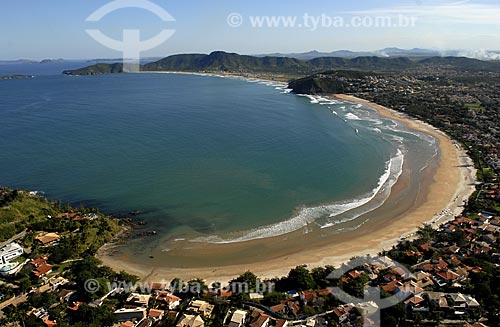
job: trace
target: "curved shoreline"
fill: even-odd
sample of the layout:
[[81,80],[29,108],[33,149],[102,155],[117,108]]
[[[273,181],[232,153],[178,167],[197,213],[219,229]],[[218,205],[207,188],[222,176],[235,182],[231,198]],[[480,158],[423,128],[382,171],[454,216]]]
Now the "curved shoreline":
[[[377,253],[395,244],[403,237],[407,237],[425,223],[441,224],[446,218],[451,219],[463,209],[459,205],[474,192],[475,169],[462,166],[471,164],[471,160],[460,147],[442,132],[423,122],[409,118],[398,112],[352,96],[344,95],[335,95],[340,100],[364,104],[376,110],[383,116],[404,122],[409,128],[429,134],[438,139],[441,157],[429,184],[425,191],[418,194],[419,201],[412,204],[410,209],[393,215],[390,219],[372,220],[357,230],[332,236],[334,244],[318,245],[292,253],[254,263],[214,266],[203,268],[177,268],[163,267],[156,262],[149,265],[131,263],[126,256],[109,254],[112,247],[106,246],[99,251],[98,256],[105,264],[116,270],[124,270],[139,276],[143,280],[156,281],[178,277],[185,279],[200,277],[209,280],[226,281],[248,270],[264,278],[268,278],[284,275],[293,267],[300,264],[307,264],[311,266],[338,265],[354,256]],[[281,240],[273,239],[258,241],[251,245],[264,251],[272,249],[268,245]],[[454,214],[450,216],[438,216],[444,208],[450,209]],[[241,247],[240,244],[232,247]],[[220,256],[224,255],[222,250]]]

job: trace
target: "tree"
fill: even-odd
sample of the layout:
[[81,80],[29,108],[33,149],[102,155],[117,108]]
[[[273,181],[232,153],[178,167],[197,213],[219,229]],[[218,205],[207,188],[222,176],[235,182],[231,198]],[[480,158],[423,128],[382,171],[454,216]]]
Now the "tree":
[[235,279],[234,279],[230,282],[231,288],[234,291],[242,292],[246,291],[247,292],[254,291],[256,287],[257,280],[257,276],[251,272],[247,271]]
[[335,269],[332,265],[328,265],[324,267],[317,267],[312,269],[311,274],[312,275],[317,287],[321,288],[325,288],[329,286],[334,286],[336,285],[335,281],[329,278],[329,276]]
[[301,265],[303,266],[298,266],[292,269],[289,273],[287,277],[287,284],[290,289],[299,290],[299,291],[304,290],[314,289],[316,285],[313,277],[305,265]]

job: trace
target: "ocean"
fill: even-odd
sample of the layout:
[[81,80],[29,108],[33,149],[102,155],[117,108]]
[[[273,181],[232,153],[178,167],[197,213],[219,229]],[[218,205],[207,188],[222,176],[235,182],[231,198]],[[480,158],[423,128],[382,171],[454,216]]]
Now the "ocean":
[[146,223],[141,230],[157,232],[158,237],[148,243],[148,247],[162,247],[178,239],[193,242],[230,243],[276,236],[311,227],[339,232],[347,222],[351,228],[361,225],[371,211],[383,204],[406,164],[411,161],[412,169],[422,171],[437,155],[436,141],[430,136],[410,131],[401,123],[380,116],[375,110],[359,105],[313,96],[293,95],[283,84],[254,80],[200,75],[147,73],[92,76],[65,76],[53,70],[30,79],[0,80],[0,184],[9,187],[41,191],[49,198],[100,208],[102,212],[123,217],[137,210],[141,214],[132,218]]

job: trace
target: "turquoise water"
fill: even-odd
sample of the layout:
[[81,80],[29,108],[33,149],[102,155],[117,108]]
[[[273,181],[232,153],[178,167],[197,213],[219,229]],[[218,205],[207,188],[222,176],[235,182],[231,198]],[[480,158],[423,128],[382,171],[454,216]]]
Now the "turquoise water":
[[258,238],[287,232],[309,223],[317,223],[326,227],[343,217],[336,214],[357,208],[363,199],[371,200],[374,190],[387,193],[400,172],[402,155],[415,146],[421,158],[435,151],[423,145],[422,136],[399,132],[393,122],[379,117],[371,110],[344,103],[335,103],[287,94],[282,86],[218,77],[170,74],[134,74],[86,77],[54,76],[38,76],[34,79],[0,81],[0,184],[12,187],[43,191],[50,198],[99,207],[104,212],[117,215],[125,215],[132,210],[144,212],[139,218],[148,221],[148,227],[169,235],[191,235],[217,237],[230,232],[237,237]]

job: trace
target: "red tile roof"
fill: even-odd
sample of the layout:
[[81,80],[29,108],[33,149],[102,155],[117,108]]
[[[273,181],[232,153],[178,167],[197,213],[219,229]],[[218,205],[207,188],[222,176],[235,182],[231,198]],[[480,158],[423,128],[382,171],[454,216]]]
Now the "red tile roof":
[[57,325],[58,324],[54,321],[50,320],[45,320],[44,322],[47,327],[53,327]]
[[44,275],[48,273],[52,270],[52,265],[48,264],[44,264],[38,267],[33,271],[34,275],[38,277],[42,277]]
[[441,271],[436,274],[439,277],[447,281],[451,281],[459,278],[460,276],[452,271],[448,270],[444,271]]
[[47,256],[42,256],[37,258],[36,258],[30,261],[30,265],[31,264],[37,267],[47,262],[48,258]]

